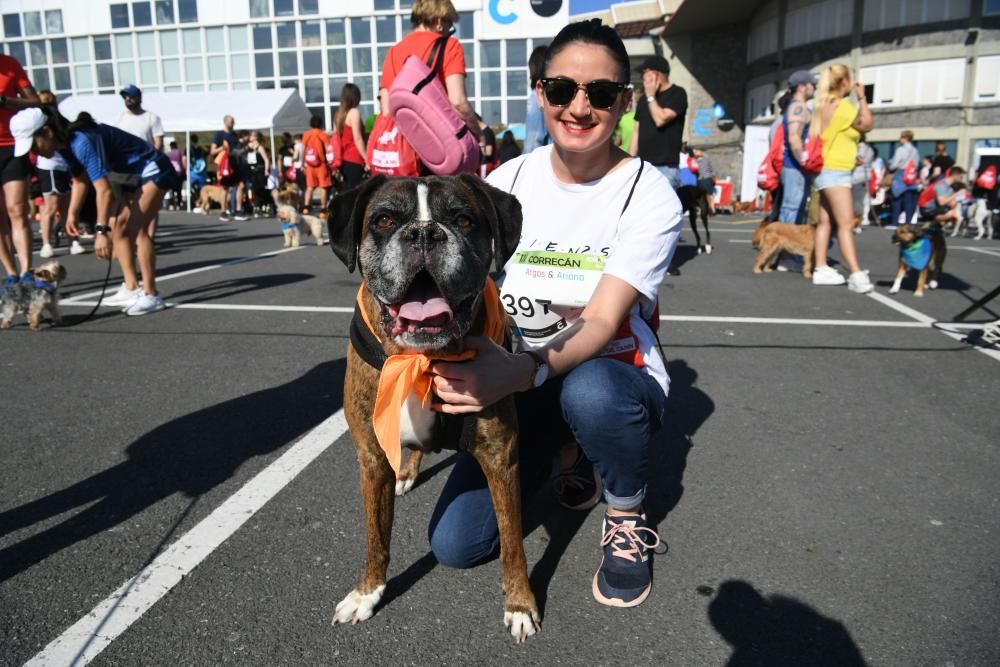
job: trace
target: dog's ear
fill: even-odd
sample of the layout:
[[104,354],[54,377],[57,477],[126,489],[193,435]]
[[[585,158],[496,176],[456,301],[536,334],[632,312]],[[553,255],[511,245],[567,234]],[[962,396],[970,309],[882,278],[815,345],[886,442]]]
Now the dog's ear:
[[494,243],[494,259],[496,270],[500,272],[513,254],[521,237],[522,215],[521,206],[516,197],[488,184],[477,176],[470,174],[463,174],[458,177],[474,192],[482,207],[487,213]]
[[328,205],[328,228],[331,246],[335,254],[347,267],[349,272],[353,272],[357,264],[357,259],[364,222],[365,211],[372,196],[388,179],[385,175],[380,174],[372,177],[359,186],[335,196]]

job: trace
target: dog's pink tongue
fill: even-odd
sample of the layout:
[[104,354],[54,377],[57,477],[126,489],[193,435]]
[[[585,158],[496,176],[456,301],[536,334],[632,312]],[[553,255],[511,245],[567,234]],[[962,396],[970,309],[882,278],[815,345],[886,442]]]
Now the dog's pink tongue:
[[399,306],[398,316],[414,322],[421,322],[444,315],[449,321],[453,314],[450,307],[443,297],[433,297],[423,301],[416,300],[405,302]]

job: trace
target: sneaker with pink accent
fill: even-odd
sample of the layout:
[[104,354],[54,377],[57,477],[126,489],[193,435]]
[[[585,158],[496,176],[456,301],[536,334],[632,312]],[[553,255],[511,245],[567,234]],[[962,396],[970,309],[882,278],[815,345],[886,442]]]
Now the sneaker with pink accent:
[[641,604],[647,597],[651,588],[650,552],[660,545],[660,539],[656,532],[645,526],[646,515],[632,515],[614,516],[606,514],[603,525],[603,537],[601,543],[603,550],[602,562],[593,579],[592,592],[597,601],[607,606],[632,607]]
[[554,482],[554,490],[558,500],[562,506],[572,510],[585,510],[594,507],[599,501],[603,493],[603,485],[599,474],[592,464],[585,456],[578,446],[576,461],[568,468],[560,471]]

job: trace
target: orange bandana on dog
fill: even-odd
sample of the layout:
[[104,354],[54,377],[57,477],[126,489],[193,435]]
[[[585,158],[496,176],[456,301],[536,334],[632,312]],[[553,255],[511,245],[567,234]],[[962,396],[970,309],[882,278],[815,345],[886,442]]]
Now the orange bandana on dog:
[[[400,436],[400,416],[402,407],[411,391],[418,397],[425,408],[430,406],[433,376],[429,371],[432,363],[437,360],[453,362],[469,360],[476,356],[476,350],[470,348],[457,355],[431,358],[418,351],[391,355],[386,360],[380,374],[373,415],[373,426],[376,437],[398,479],[402,455]],[[501,306],[497,287],[491,278],[487,278],[483,293],[483,302],[485,321],[484,334],[500,345],[504,345],[504,334],[507,322],[506,313]],[[360,313],[369,331],[375,332],[362,303],[362,287],[358,293],[357,299]]]

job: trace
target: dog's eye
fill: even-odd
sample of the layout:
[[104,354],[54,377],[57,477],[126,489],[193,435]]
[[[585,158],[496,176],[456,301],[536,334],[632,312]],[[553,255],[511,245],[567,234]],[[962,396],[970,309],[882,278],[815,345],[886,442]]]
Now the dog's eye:
[[466,229],[471,227],[473,223],[470,217],[466,215],[460,215],[455,218],[454,225],[461,229]]
[[379,229],[384,230],[391,228],[394,224],[394,220],[387,215],[379,215],[374,222],[375,226]]

